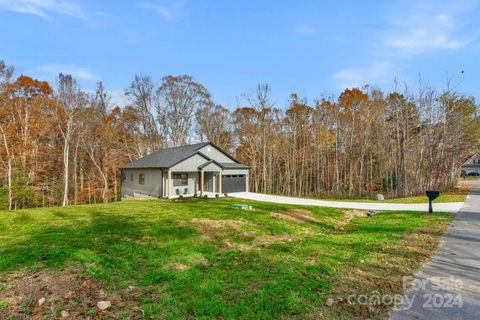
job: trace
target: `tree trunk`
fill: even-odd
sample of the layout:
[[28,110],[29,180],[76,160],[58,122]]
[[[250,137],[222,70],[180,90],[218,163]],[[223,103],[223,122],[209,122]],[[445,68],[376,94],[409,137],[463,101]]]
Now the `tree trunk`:
[[9,150],[6,134],[3,128],[4,127],[0,125],[0,130],[2,133],[4,145],[6,151],[7,157],[7,169],[8,199],[8,210],[12,210],[13,199],[12,188],[12,159],[11,154]]

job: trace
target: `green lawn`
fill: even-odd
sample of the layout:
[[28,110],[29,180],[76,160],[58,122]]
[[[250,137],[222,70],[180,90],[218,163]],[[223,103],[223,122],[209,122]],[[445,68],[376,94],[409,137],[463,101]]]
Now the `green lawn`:
[[[386,318],[392,306],[381,304],[362,306],[345,302],[350,293],[367,294],[376,291],[382,294],[401,293],[403,276],[410,275],[432,255],[451,219],[451,215],[406,212],[380,213],[366,217],[362,212],[328,208],[291,206],[229,199],[191,200],[171,201],[126,201],[114,204],[33,209],[0,213],[0,318],[12,319],[60,317],[62,309],[79,318],[98,315],[98,319],[114,316],[121,319],[174,319],[189,318],[262,319],[285,318],[319,319]],[[101,300],[112,301],[112,308],[101,314],[95,304]],[[232,203],[249,203],[255,208],[249,211],[232,209]],[[330,297],[336,302],[331,307],[325,304]],[[45,296],[46,302],[39,307],[37,300]]]
[[[468,193],[441,193],[441,194],[438,198],[434,200],[435,203],[456,202],[464,202],[466,198],[467,194]],[[416,196],[403,198],[389,199],[384,200],[384,202],[389,203],[428,203],[428,197],[427,197],[423,195],[421,196]]]
[[[416,196],[400,198],[388,199],[382,200],[360,199],[326,199],[322,198],[322,200],[340,201],[353,202],[370,202],[381,203],[379,202],[386,203],[404,203],[409,204],[424,203],[428,203],[428,198],[424,195],[419,195],[421,196]],[[458,202],[464,202],[467,196],[467,192],[463,193],[442,193],[438,198],[434,200],[435,203]]]

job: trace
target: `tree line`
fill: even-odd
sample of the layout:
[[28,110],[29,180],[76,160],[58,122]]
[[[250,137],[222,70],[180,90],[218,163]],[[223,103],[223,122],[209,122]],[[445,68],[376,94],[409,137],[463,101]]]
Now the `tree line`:
[[211,141],[232,154],[240,161],[250,165],[250,187],[251,191],[300,196],[368,198],[379,192],[393,198],[418,194],[429,188],[448,189],[454,186],[460,174],[460,166],[467,156],[478,150],[480,133],[478,107],[474,98],[449,89],[442,92],[422,85],[415,95],[406,88],[385,92],[368,86],[344,90],[337,98],[323,97],[310,102],[292,93],[286,106],[278,106],[271,101],[271,87],[262,83],[244,97],[244,103],[232,111],[214,102],[208,89],[187,75],[163,77],[158,83],[148,76],[136,75],[125,91],[127,106],[115,106],[103,84],[99,82],[94,93],[85,92],[71,75],[60,74],[53,85],[24,75],[14,78],[14,68],[0,60],[0,207],[8,209],[117,201],[120,197],[120,183],[119,168],[124,164],[144,156],[160,148],[178,146],[197,141]]

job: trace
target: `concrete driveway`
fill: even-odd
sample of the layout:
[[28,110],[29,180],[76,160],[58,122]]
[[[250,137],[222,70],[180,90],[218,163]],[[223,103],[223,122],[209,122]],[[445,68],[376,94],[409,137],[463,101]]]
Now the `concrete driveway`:
[[[229,193],[229,196],[241,199],[287,204],[306,205],[327,207],[356,209],[380,211],[391,210],[400,211],[428,211],[428,204],[407,204],[374,202],[376,203],[364,202],[352,202],[330,201],[291,197],[279,196],[256,193],[248,192],[239,192],[237,193]],[[433,206],[434,211],[441,212],[456,212],[460,210],[463,205],[463,202],[444,203],[434,203]]]
[[413,288],[408,292],[404,299],[405,304],[391,315],[391,320],[418,319],[446,320],[451,319],[480,319],[480,182],[476,181],[469,185],[473,187],[461,211],[456,215],[453,223],[443,240],[443,244],[431,261],[425,265],[422,271],[415,280]]

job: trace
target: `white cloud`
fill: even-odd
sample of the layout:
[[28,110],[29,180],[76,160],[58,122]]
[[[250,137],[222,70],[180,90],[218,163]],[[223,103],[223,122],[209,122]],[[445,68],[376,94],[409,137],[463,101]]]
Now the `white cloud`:
[[362,55],[365,62],[352,66],[348,66],[340,70],[333,75],[333,79],[342,88],[360,87],[367,84],[385,87],[391,84],[395,77],[403,75],[397,73],[407,68],[410,62],[420,55],[448,50],[459,50],[469,45],[475,40],[475,35],[463,28],[467,23],[475,18],[472,14],[476,8],[478,1],[460,0],[450,2],[425,0],[421,1],[416,1],[403,0],[391,6],[390,14],[386,13],[386,26],[382,32],[372,33],[374,38],[373,45],[365,52],[357,51],[356,55]]
[[316,30],[312,25],[306,24],[300,24],[295,27],[295,31],[300,34],[307,35],[312,34],[316,32]]
[[98,76],[93,73],[89,69],[73,65],[59,64],[43,64],[45,65],[37,66],[36,70],[40,77],[51,79],[55,79],[58,75],[60,73],[68,74],[72,75],[75,79],[82,80],[90,81],[98,79]]
[[165,20],[169,20],[177,18],[185,14],[184,5],[184,1],[178,0],[164,0],[160,1],[149,1],[139,2],[140,8],[150,11],[154,13],[161,18]]
[[469,44],[473,39],[453,39],[447,34],[440,32],[431,32],[427,30],[419,28],[414,30],[406,36],[395,37],[391,39],[387,40],[387,45],[413,53],[417,53],[432,49],[456,49],[461,48]]
[[396,8],[395,13],[390,20],[390,27],[385,36],[383,44],[387,47],[399,50],[404,53],[411,55],[415,55],[438,50],[454,50],[462,48],[468,45],[474,40],[474,36],[462,34],[460,22],[463,14],[472,10],[472,6],[464,7],[460,4],[455,7],[451,7],[437,3],[424,3],[413,5],[403,14],[397,12],[402,12],[402,8]]
[[171,12],[168,8],[161,6],[156,6],[154,9],[157,13],[160,16],[164,18],[170,18],[172,17],[172,13]]
[[19,13],[35,15],[45,19],[51,19],[50,15],[54,13],[70,16],[82,19],[87,19],[86,15],[82,8],[76,3],[70,0],[0,0],[0,10],[6,10]]
[[169,9],[165,6],[148,3],[142,3],[141,6],[144,9],[150,10],[154,12],[162,18],[167,19],[173,18],[172,17],[173,15],[170,9]]
[[364,67],[355,67],[345,68],[335,73],[334,78],[338,83],[341,89],[349,88],[353,88],[355,87],[359,88],[366,84],[376,85],[380,84],[384,84],[385,80],[390,76],[391,80],[394,78],[393,69],[391,64],[387,62],[377,62]]

